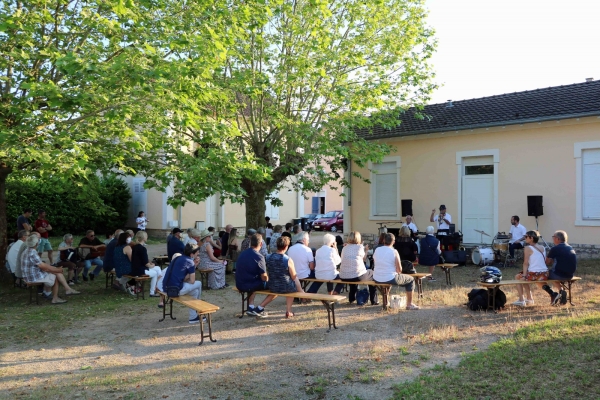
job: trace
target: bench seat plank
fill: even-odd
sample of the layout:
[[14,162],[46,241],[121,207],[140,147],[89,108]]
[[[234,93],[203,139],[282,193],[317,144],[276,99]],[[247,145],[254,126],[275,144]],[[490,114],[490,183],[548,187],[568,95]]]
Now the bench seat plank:
[[303,293],[299,292],[287,293],[274,293],[269,290],[263,290],[251,292],[238,290],[235,286],[231,289],[238,291],[242,297],[242,312],[239,318],[243,318],[245,312],[248,308],[249,304],[249,297],[253,294],[273,295],[275,296],[288,297],[321,301],[328,313],[328,318],[329,328],[326,332],[330,332],[332,326],[337,329],[335,322],[335,303],[345,299],[345,296],[313,293]]

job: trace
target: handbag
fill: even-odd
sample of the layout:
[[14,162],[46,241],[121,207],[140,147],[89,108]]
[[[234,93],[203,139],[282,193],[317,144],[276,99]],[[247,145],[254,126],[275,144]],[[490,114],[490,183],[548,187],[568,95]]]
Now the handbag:
[[395,295],[391,295],[390,308],[393,309],[397,309],[395,310],[406,308],[407,299],[406,296]]
[[[180,288],[177,286],[168,286],[164,287],[166,293],[169,298],[174,298],[179,297]],[[163,281],[166,284],[168,284],[170,276],[171,276],[172,268],[174,267],[174,263],[168,267],[168,268],[167,272]]]
[[402,270],[402,274],[416,274],[417,272],[412,262],[411,262],[407,260],[402,260],[401,262]]

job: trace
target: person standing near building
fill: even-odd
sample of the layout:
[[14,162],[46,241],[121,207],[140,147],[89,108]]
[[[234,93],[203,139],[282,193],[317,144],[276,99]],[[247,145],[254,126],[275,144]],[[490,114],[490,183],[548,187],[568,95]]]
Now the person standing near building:
[[28,208],[24,210],[22,215],[20,215],[17,219],[17,232],[24,230],[30,233],[33,231],[31,223],[29,219],[30,218],[32,214],[32,209]]
[[49,264],[53,264],[53,250],[51,245],[48,239],[49,237],[49,233],[52,229],[52,227],[46,219],[46,214],[45,210],[41,209],[38,212],[38,218],[35,223],[35,227],[36,231],[40,233],[41,238],[38,244],[38,248],[37,250],[40,257],[42,257],[43,252],[47,251],[48,254]]
[[446,206],[442,204],[439,208],[439,213],[436,215],[434,215],[437,210],[433,209],[430,218],[430,222],[437,222],[438,232],[448,232],[450,228],[450,225],[452,221],[451,215],[446,212]]
[[138,231],[145,231],[146,229],[147,224],[149,221],[146,217],[144,211],[140,211],[138,214],[138,216],[136,219],[137,227]]

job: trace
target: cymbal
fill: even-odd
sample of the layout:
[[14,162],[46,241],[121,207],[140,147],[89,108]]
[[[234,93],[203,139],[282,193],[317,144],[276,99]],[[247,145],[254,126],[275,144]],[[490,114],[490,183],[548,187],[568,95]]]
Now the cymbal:
[[484,235],[491,237],[490,235],[486,233],[482,230],[473,229],[476,231],[476,232],[481,234]]

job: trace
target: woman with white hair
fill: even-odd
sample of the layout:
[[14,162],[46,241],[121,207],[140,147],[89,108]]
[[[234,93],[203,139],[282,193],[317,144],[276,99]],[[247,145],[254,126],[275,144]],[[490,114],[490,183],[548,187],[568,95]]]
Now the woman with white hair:
[[[363,246],[360,232],[353,231],[348,234],[347,242],[342,251],[341,257],[340,274],[340,278],[343,280],[357,282],[372,280],[372,270],[367,271],[364,263],[367,257],[367,253],[369,249],[368,245]],[[371,305],[378,305],[376,289],[375,285],[369,285],[369,294]],[[349,294],[349,302],[352,303],[356,300],[357,285],[351,283]]]
[[441,253],[440,245],[440,241],[433,236],[434,232],[434,226],[428,226],[426,230],[426,236],[420,240],[420,247],[419,264],[429,267],[429,273],[433,275],[428,277],[428,281],[433,281],[437,280],[433,277],[434,268],[439,262],[439,256]]
[[59,259],[55,266],[68,268],[68,284],[73,285],[78,282],[79,284],[78,277],[79,272],[83,270],[85,263],[79,256],[77,250],[73,245],[73,235],[68,233],[63,236],[63,242],[60,243],[58,247],[59,255]]
[[[336,267],[341,263],[341,258],[338,252],[335,237],[331,234],[328,233],[323,236],[323,246],[316,250],[315,261],[315,275],[317,279],[330,280],[339,279],[339,274]],[[327,290],[329,294],[338,295],[344,285],[340,283],[333,288],[333,283],[329,282],[327,284]],[[309,292],[316,293],[322,284],[322,282],[314,282],[310,287]]]
[[210,269],[214,270],[208,275],[208,285],[210,289],[222,289],[229,286],[225,281],[226,267],[226,261],[222,261],[215,257],[212,245],[211,244],[212,234],[207,229],[199,234],[199,238],[201,241],[201,245],[199,253],[200,260],[199,267],[201,269]]

